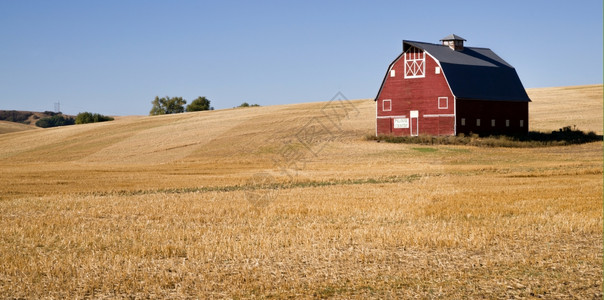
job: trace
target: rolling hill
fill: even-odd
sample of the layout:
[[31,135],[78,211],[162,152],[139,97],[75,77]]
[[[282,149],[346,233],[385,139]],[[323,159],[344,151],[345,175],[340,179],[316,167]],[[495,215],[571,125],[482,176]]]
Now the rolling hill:
[[49,111],[43,112],[26,111],[6,110],[0,110],[0,121],[4,121],[15,122],[28,125],[35,125],[36,121],[42,118],[50,117],[57,114]]
[[30,125],[15,122],[5,121],[0,121],[0,134],[2,134],[16,132],[28,130],[36,129],[37,127]]
[[[76,184],[87,191],[95,186],[84,180],[75,180],[81,172],[103,172],[99,170],[134,169],[140,174],[139,179],[115,177],[106,182],[108,188],[152,188],[152,181],[145,178],[159,174],[179,174],[179,169],[197,169],[191,174],[205,174],[203,185],[245,182],[252,173],[262,170],[278,173],[279,168],[284,169],[284,165],[302,162],[337,166],[348,163],[344,157],[366,157],[380,148],[364,140],[364,136],[373,134],[375,129],[375,104],[371,99],[363,100],[320,102],[262,107],[240,108],[171,115],[121,117],[116,121],[13,133],[0,135],[0,165],[6,165],[18,172],[29,169],[22,166],[35,166],[31,171],[43,177],[51,170],[66,170],[62,177],[71,178],[64,183]],[[537,89],[527,91],[534,102],[530,103],[531,130],[556,130],[567,125],[577,125],[579,129],[602,133],[602,85]],[[200,180],[194,176],[184,176],[178,181],[169,181],[168,187],[181,187],[195,185],[191,180]],[[61,188],[50,181],[27,191]],[[5,176],[10,176],[11,172],[4,171]],[[354,176],[362,176],[362,171]]]
[[[14,161],[65,162],[121,164],[158,164],[183,159],[193,159],[230,154],[244,155],[249,147],[270,148],[297,138],[296,134],[306,126],[322,126],[323,131],[316,138],[327,140],[354,141],[374,132],[374,102],[370,100],[354,100],[347,102],[330,103],[321,102],[240,109],[231,109],[182,114],[147,117],[123,117],[116,121],[102,124],[92,124],[37,131],[3,137],[0,140],[5,147],[0,147],[0,157]],[[578,129],[602,133],[602,85],[531,89],[527,91],[533,101],[530,105],[530,130],[551,131],[566,126],[576,125]],[[0,130],[10,131],[9,127],[26,128],[8,123],[1,123]]]
[[528,89],[527,91],[533,102],[529,104],[530,114],[531,130],[542,131],[555,130],[564,126],[577,126],[578,129],[586,131],[593,131],[602,135],[603,129],[603,98],[602,91],[603,85],[595,85]]

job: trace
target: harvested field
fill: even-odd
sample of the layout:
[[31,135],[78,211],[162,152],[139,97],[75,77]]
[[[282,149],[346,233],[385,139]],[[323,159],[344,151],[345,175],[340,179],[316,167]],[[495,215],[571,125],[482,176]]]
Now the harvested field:
[[[603,277],[602,142],[542,148],[488,148],[468,146],[391,144],[365,140],[374,130],[375,107],[372,99],[233,109],[151,117],[123,117],[111,122],[20,132],[0,136],[0,298],[102,298],[106,297],[169,298],[508,298],[524,297],[563,298],[601,298]],[[531,90],[531,130],[553,130],[570,125],[602,134],[602,86]],[[574,98],[584,110],[570,110],[563,102]],[[572,114],[577,122],[571,124],[564,114]]]

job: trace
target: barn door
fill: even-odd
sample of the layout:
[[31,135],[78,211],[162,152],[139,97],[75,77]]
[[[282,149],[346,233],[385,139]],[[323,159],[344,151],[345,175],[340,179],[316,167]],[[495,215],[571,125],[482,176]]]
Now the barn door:
[[418,136],[418,118],[419,114],[417,110],[414,110],[410,111],[410,135],[413,136]]

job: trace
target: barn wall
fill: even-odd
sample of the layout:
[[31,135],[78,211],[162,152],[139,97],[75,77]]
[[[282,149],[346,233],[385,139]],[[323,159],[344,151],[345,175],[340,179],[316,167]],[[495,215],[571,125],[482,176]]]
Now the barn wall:
[[[467,134],[474,133],[482,135],[495,134],[526,134],[529,128],[528,117],[528,102],[494,101],[466,100],[457,99],[457,132]],[[524,126],[520,128],[520,120],[523,120]],[[477,119],[480,119],[480,126],[477,125]],[[509,120],[509,127],[506,126],[506,120]],[[465,119],[465,125],[462,125],[462,119]],[[492,126],[492,120],[495,120],[495,126]]]
[[389,118],[379,118],[378,117],[376,127],[377,125],[377,129],[376,131],[378,135],[388,135],[392,134],[391,130],[392,130],[391,119]]
[[[395,72],[395,76],[391,77],[389,71],[377,100],[377,134],[410,135],[410,129],[404,129],[392,128],[394,121],[382,118],[409,117],[412,110],[417,110],[419,114],[418,124],[419,134],[438,135],[453,135],[455,123],[454,97],[451,93],[443,73],[437,74],[435,70],[439,65],[431,56],[425,55],[425,78],[404,78],[404,60],[403,56],[393,64],[392,68]],[[438,97],[448,97],[448,105],[447,109],[439,109]],[[391,99],[391,111],[383,111],[383,100]],[[451,115],[445,117],[439,115]]]

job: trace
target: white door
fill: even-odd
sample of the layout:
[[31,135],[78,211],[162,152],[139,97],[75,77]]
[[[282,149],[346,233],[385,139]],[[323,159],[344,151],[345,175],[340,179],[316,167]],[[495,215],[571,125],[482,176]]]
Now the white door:
[[418,136],[418,119],[419,114],[417,110],[414,110],[410,111],[410,135],[413,136]]

